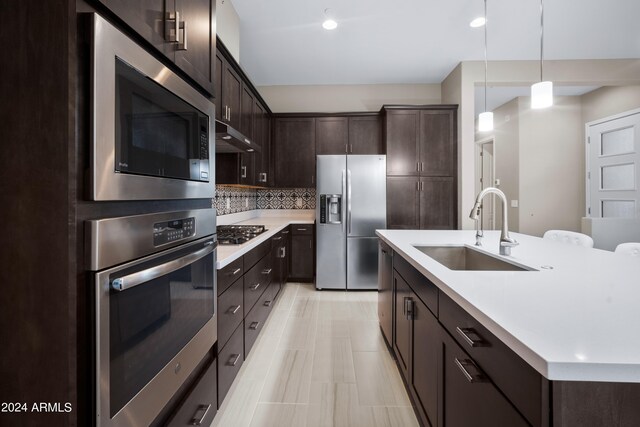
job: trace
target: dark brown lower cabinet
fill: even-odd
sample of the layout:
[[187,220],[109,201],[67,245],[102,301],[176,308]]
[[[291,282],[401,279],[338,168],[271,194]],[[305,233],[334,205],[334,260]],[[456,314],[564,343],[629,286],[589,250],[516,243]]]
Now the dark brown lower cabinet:
[[210,425],[212,422],[217,412],[217,362],[215,358],[205,371],[187,397],[177,410],[172,419],[168,422],[167,427],[184,427],[196,425]]
[[242,322],[233,333],[231,337],[222,349],[218,349],[218,355],[217,359],[218,367],[218,384],[217,391],[218,407],[220,407],[238,372],[244,361],[244,328]]
[[450,230],[456,228],[456,192],[454,186],[455,182],[452,177],[421,177],[419,184],[419,217],[420,229],[439,229]]
[[393,306],[394,302],[393,295],[393,280],[392,249],[380,239],[379,244],[378,271],[378,314],[381,328],[384,337],[388,345],[392,345],[393,341],[393,315],[394,311]]
[[419,190],[418,178],[414,176],[387,176],[387,226],[391,229],[420,229]]
[[408,382],[410,365],[411,339],[411,322],[406,313],[407,303],[412,293],[411,289],[404,279],[396,271],[393,276],[395,293],[395,333],[393,345],[398,365],[403,376],[406,382]]
[[291,258],[290,275],[292,279],[303,281],[313,281],[314,273],[314,245],[313,224],[295,224],[291,226],[292,230],[291,243]]
[[445,331],[441,328],[442,344],[442,390],[441,414],[439,426],[454,427],[494,427],[498,426],[521,427],[530,426],[526,421],[475,363]]

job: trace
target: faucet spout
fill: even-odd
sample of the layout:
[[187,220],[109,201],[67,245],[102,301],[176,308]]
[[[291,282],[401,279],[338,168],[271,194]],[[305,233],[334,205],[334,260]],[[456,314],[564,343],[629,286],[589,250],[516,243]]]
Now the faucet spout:
[[487,194],[496,194],[500,199],[502,203],[502,224],[500,242],[500,255],[510,255],[511,251],[511,247],[518,245],[518,242],[514,239],[510,237],[508,229],[508,209],[506,196],[502,191],[494,187],[489,187],[482,190],[477,196],[473,207],[470,213],[469,217],[475,220],[479,220],[482,201]]

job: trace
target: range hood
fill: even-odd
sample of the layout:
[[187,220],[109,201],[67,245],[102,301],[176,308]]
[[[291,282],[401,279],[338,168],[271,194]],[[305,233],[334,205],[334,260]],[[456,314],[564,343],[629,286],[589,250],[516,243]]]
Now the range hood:
[[255,145],[252,141],[237,130],[226,123],[216,120],[216,153],[238,153],[257,152],[261,151],[259,146]]

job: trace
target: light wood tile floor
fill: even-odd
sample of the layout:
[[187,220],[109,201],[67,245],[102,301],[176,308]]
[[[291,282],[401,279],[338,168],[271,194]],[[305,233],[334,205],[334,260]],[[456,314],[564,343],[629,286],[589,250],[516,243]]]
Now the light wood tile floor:
[[212,427],[338,427],[418,427],[417,422],[398,371],[386,348],[377,322],[377,292],[358,292],[316,291],[312,284],[288,283],[282,291],[270,316],[213,422]]

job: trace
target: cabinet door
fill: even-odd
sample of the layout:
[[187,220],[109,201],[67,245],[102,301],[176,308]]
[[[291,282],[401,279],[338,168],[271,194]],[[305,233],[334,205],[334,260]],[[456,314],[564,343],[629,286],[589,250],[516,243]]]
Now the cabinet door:
[[438,425],[449,427],[491,427],[498,426],[523,427],[529,425],[510,403],[477,366],[474,362],[442,328],[441,333],[443,345],[443,372],[441,412]]
[[258,144],[258,143],[254,134],[254,119],[253,115],[254,105],[254,97],[249,87],[243,84],[242,87],[241,103],[240,122],[240,126],[238,130],[254,144]]
[[275,152],[275,185],[279,187],[291,188],[300,187],[306,188],[315,186],[315,164],[316,160],[315,141],[315,118],[277,118],[275,122],[275,138],[273,145]]
[[257,99],[254,103],[253,119],[254,121],[254,141],[262,147],[260,152],[255,153],[254,176],[254,181],[256,185],[267,186],[269,175],[268,171],[269,169],[270,150],[269,137],[268,118],[265,109]]
[[291,251],[292,255],[291,260],[291,277],[298,279],[313,279],[313,235],[293,235],[291,242]]
[[418,142],[419,136],[419,128],[420,110],[388,110],[385,119],[386,128],[385,141],[387,157],[387,175],[418,175],[418,170],[419,148]]
[[455,145],[457,141],[455,137],[455,126],[454,111],[450,110],[426,110],[420,112],[420,160],[421,164],[420,171],[420,175],[425,176],[455,176]]
[[240,178],[239,183],[243,185],[255,185],[255,153],[240,153]]
[[224,66],[224,61],[220,53],[216,52],[214,65],[215,85],[215,116],[216,120],[223,120],[223,115],[224,107],[222,103],[222,91],[223,83],[222,85]]
[[411,290],[406,282],[398,273],[394,271],[393,275],[395,294],[395,330],[393,347],[402,373],[407,383],[409,379],[410,357],[411,333],[411,320],[407,316],[407,302],[411,295]]
[[420,229],[419,212],[419,206],[418,177],[393,177],[389,176],[387,179],[387,226],[391,229]]
[[379,154],[383,153],[382,142],[382,126],[381,117],[377,115],[375,116],[349,117],[349,154]]
[[439,323],[431,311],[420,301],[416,295],[412,292],[410,297],[412,306],[412,314],[413,322],[412,329],[411,364],[410,383],[421,417],[426,417],[428,422],[424,425],[437,426],[438,402],[438,357],[440,349]]
[[291,275],[292,243],[292,239],[290,236],[290,230],[284,230],[283,233],[283,255],[284,253],[282,264],[282,284],[285,285]]
[[229,123],[233,128],[238,129],[240,125],[241,105],[242,83],[240,78],[226,61],[224,65],[222,82],[223,85],[222,90],[223,120]]
[[172,44],[176,48],[175,55],[175,63],[206,91],[211,94],[215,92],[214,81],[215,29],[215,0],[176,0],[176,9],[180,14],[180,20],[184,22],[184,29],[181,33],[186,44],[182,49],[178,44]]
[[318,155],[341,154],[346,154],[348,149],[348,139],[349,135],[348,126],[348,117],[320,117],[316,119],[316,146]]
[[150,43],[157,49],[172,60],[174,55],[174,48],[173,44],[165,39],[165,21],[169,11],[173,12],[175,9],[175,0],[98,0],[127,24],[137,33]]
[[391,248],[381,240],[379,241],[378,282],[378,313],[381,329],[388,345],[393,343],[393,279],[392,252]]
[[453,178],[449,177],[422,177],[420,180],[420,199],[419,203],[420,207],[420,229],[446,229],[448,230],[456,228],[456,195],[454,187],[455,182]]

